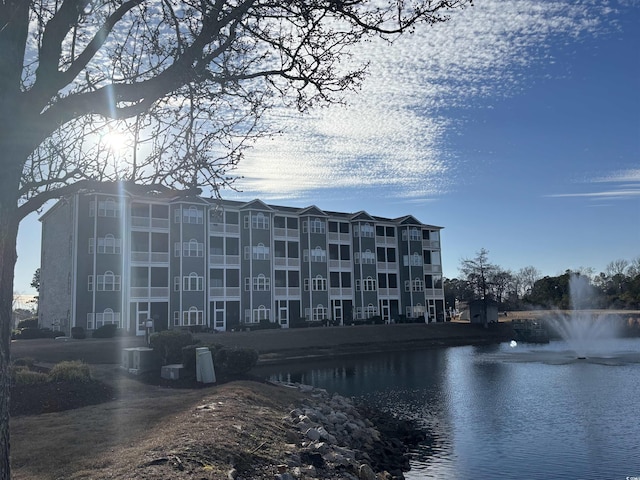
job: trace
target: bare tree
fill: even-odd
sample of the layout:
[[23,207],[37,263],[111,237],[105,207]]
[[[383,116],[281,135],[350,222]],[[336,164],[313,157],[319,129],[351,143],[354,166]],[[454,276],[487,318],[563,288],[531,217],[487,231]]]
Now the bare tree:
[[[240,159],[247,139],[263,133],[259,121],[264,111],[278,102],[304,110],[315,104],[341,101],[344,92],[357,88],[365,72],[366,64],[349,69],[340,61],[348,56],[350,47],[375,35],[390,39],[419,25],[445,21],[449,10],[470,4],[472,0],[347,1],[199,0],[0,0],[0,273],[0,456],[0,479],[9,479],[9,338],[17,230],[20,219],[43,206],[46,201],[78,190],[95,188],[96,182],[117,180],[142,183],[156,189],[210,187],[214,191],[233,182],[230,172]],[[109,133],[128,132],[132,142],[127,156],[107,148]]]
[[617,275],[623,276],[630,265],[629,261],[622,259],[618,259],[608,263],[605,269],[605,272],[608,277],[614,277]]
[[523,298],[525,296],[530,294],[536,281],[537,281],[541,278],[541,274],[538,269],[532,266],[528,266],[520,269],[515,275],[517,283],[517,291],[519,298]]
[[462,259],[459,268],[465,279],[473,289],[478,299],[482,300],[483,304],[483,310],[485,327],[487,327],[488,317],[488,304],[491,284],[490,280],[494,274],[499,268],[489,262],[488,255],[488,250],[482,248],[473,259]]

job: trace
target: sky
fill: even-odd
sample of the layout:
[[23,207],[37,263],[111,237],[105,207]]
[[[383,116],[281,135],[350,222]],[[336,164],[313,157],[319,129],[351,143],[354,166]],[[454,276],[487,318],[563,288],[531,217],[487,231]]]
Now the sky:
[[[555,276],[569,269],[592,268],[596,274],[604,270],[609,262],[619,259],[631,260],[640,256],[640,5],[640,0],[594,1],[525,0],[476,0],[474,7],[452,12],[450,21],[399,38],[393,45],[375,41],[360,46],[351,61],[370,61],[369,74],[360,91],[346,98],[347,105],[334,105],[302,115],[289,111],[274,110],[265,120],[282,134],[256,141],[236,170],[240,192],[222,191],[223,198],[243,200],[258,198],[273,204],[303,207],[311,205],[330,211],[359,212],[390,218],[411,214],[424,223],[443,227],[441,238],[443,272],[447,278],[459,277],[460,260],[473,258],[480,249],[487,249],[490,262],[513,272],[530,265],[544,275]],[[20,226],[14,292],[33,295],[30,283],[39,261],[41,227],[36,214],[27,217]]]

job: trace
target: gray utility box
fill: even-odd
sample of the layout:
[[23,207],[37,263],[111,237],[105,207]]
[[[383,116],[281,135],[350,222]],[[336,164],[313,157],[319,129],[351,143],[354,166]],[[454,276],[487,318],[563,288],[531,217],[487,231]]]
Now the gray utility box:
[[158,368],[159,364],[152,348],[144,347],[132,347],[130,348],[124,348],[122,352],[122,358],[121,367],[133,374],[139,374],[151,371]]
[[177,380],[181,378],[184,367],[182,364],[173,364],[169,365],[165,365],[161,367],[161,377],[165,379],[173,380]]

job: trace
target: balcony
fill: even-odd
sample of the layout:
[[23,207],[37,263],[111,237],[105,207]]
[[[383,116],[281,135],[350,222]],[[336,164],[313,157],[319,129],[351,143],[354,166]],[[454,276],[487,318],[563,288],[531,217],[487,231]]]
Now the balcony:
[[440,241],[434,240],[424,240],[422,241],[424,249],[425,248],[440,249]]
[[273,227],[273,234],[274,238],[285,239],[299,239],[299,230],[295,229],[281,228],[277,228]]
[[426,264],[424,264],[423,269],[425,273],[442,273],[442,266],[440,265]]
[[168,230],[169,228],[169,219],[167,218],[146,217],[136,216],[131,216],[131,223],[132,227],[137,228],[148,228]]
[[329,291],[331,297],[334,298],[352,298],[353,294],[353,288],[349,287],[347,288],[330,288]]
[[210,233],[227,234],[235,235],[239,235],[240,231],[239,225],[235,224],[227,224],[213,223],[209,223],[209,229]]
[[350,244],[351,242],[351,236],[349,233],[345,233],[329,232],[328,235],[328,241],[332,243],[345,243]]
[[274,266],[283,267],[291,267],[298,268],[300,265],[300,259],[298,258],[274,257]]
[[169,252],[159,252],[139,251],[137,252],[131,252],[131,262],[136,262],[148,264],[150,263],[153,264],[167,264],[169,261]]
[[397,242],[396,237],[386,237],[376,236],[375,242],[377,247],[378,246],[384,246],[395,247],[397,246]]
[[238,298],[240,297],[240,287],[211,287],[209,290],[209,296],[219,298],[227,298],[231,297]]
[[378,289],[378,293],[379,297],[399,297],[400,293],[400,289],[396,287],[394,288],[380,288]]
[[426,298],[440,298],[444,297],[444,290],[441,288],[435,288],[429,289],[431,288],[426,288],[424,292]]
[[300,287],[274,287],[274,297],[292,297],[299,298],[301,293]]
[[168,299],[169,295],[169,287],[131,287],[130,291],[130,295],[131,299]]
[[396,272],[398,269],[398,263],[396,262],[377,262],[377,267],[378,271],[391,271]]
[[330,269],[351,270],[351,260],[340,260],[330,259],[329,262],[329,267]]
[[229,255],[209,254],[209,265],[240,265],[240,255]]

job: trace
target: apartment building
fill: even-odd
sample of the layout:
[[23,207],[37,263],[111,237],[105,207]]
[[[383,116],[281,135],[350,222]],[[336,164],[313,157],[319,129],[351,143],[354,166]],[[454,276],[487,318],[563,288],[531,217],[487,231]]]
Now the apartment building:
[[424,224],[410,215],[392,220],[364,213],[327,212],[315,206],[303,208],[270,205],[258,200],[247,202],[203,198],[175,192],[160,193],[132,184],[105,184],[99,191],[81,192],[60,200],[41,217],[42,228],[40,324],[68,332],[76,325],[90,331],[106,324],[115,324],[133,334],[144,335],[146,323],[152,319],[155,329],[194,327],[223,331],[246,328],[267,321],[287,328],[312,323],[346,325],[373,318],[385,322],[426,319],[444,320],[444,295],[442,285],[440,227]]

